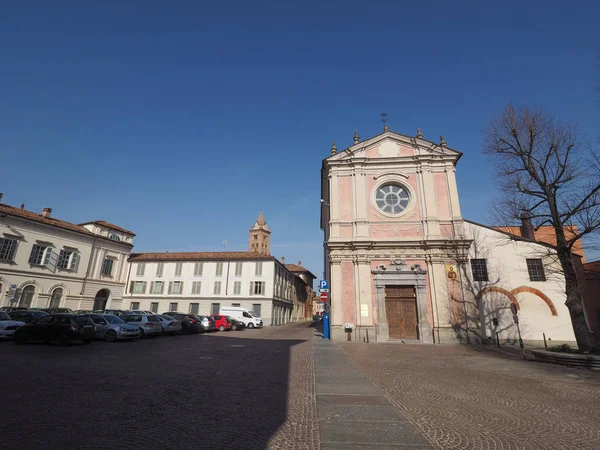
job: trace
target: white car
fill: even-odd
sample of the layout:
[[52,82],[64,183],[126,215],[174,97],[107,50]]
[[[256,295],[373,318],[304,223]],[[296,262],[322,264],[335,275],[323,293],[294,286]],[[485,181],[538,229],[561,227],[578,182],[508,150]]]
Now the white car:
[[0,339],[12,339],[14,335],[17,328],[25,324],[24,322],[12,320],[7,312],[0,311]]

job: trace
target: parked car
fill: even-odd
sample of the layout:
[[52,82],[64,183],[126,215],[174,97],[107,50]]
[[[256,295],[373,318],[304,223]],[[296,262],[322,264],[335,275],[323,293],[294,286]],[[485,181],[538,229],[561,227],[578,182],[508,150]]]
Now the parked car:
[[145,336],[152,337],[160,335],[162,332],[162,325],[161,321],[157,315],[135,315],[131,314],[129,315],[125,315],[121,317],[127,324],[133,325],[138,327],[140,331],[140,336],[143,337]]
[[73,340],[79,340],[88,345],[95,337],[96,330],[93,322],[89,317],[72,314],[55,314],[53,315],[46,315],[33,322],[24,325],[18,328],[15,333],[14,338],[16,344],[23,344],[30,341],[36,341],[49,342],[56,341],[61,345],[67,345]]
[[236,307],[232,306],[230,307],[222,307],[220,310],[220,314],[228,316],[239,321],[243,322],[246,327],[251,328],[258,327],[262,327],[262,319],[253,315],[252,313],[245,308],[241,307]]
[[136,339],[140,337],[140,331],[137,325],[128,324],[119,317],[114,315],[106,314],[90,314],[83,317],[89,317],[94,322],[96,329],[96,339],[103,339],[108,342],[114,342],[118,340],[123,340]]
[[313,321],[318,323],[323,321],[323,316],[320,314],[316,314],[314,315],[313,316]]
[[40,318],[48,315],[49,314],[43,311],[23,310],[18,310],[12,311],[8,313],[11,319],[14,320],[21,321],[26,323],[30,323]]
[[200,321],[200,324],[202,328],[202,331],[207,332],[217,331],[217,330],[214,319],[210,316],[197,316]]
[[238,331],[243,330],[247,327],[246,326],[243,322],[233,318],[229,317],[229,319],[231,320],[232,326],[232,330],[234,331]]
[[232,324],[231,320],[228,316],[220,315],[212,315],[211,317],[215,320],[215,324],[218,330],[221,331],[231,330],[232,328]]
[[125,316],[126,315],[130,315],[134,314],[133,312],[129,310],[124,310],[108,309],[106,310],[99,310],[93,311],[93,313],[98,314],[108,314],[115,315],[119,317]]
[[4,306],[6,307],[1,307],[0,310],[1,311],[9,313],[13,311],[23,310],[27,310],[30,308],[22,307],[18,307]]
[[163,333],[174,335],[176,333],[182,330],[182,321],[178,320],[173,317],[166,315],[157,315],[161,321],[162,329]]
[[74,313],[79,315],[86,314],[91,314],[94,312],[90,310],[75,310]]
[[0,339],[11,339],[14,335],[17,328],[25,324],[25,322],[20,321],[12,320],[8,313],[4,312],[5,311],[0,311]]
[[41,308],[41,311],[48,312],[46,313],[51,314],[68,313],[71,314],[75,312],[69,308]]
[[203,331],[199,318],[199,317],[192,314],[188,314],[179,312],[166,312],[161,315],[171,317],[181,322],[182,330],[181,328],[182,333],[198,333]]
[[153,311],[141,310],[131,310],[132,313],[142,315],[156,315],[156,313],[152,312]]

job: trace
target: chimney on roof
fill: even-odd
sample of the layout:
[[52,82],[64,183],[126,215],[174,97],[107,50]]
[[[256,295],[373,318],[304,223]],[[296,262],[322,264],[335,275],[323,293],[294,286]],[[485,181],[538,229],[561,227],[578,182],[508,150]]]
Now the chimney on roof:
[[527,211],[520,214],[521,224],[520,228],[521,236],[528,239],[535,241],[534,229],[531,222],[530,215]]
[[302,267],[302,262],[300,261],[298,261],[298,266]]
[[47,208],[43,208],[42,216],[46,218],[51,218],[52,210],[52,208],[51,208],[45,207]]
[[20,209],[24,209],[25,208],[25,204],[23,202],[20,206]]
[[282,257],[281,260],[281,262],[284,266],[285,264],[285,257]]

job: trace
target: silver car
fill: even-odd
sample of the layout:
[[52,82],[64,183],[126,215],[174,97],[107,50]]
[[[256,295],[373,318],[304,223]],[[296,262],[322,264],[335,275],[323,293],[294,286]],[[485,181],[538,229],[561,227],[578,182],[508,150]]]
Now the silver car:
[[0,339],[13,339],[16,329],[20,326],[25,325],[25,322],[14,320],[12,320],[8,313],[4,312],[5,311],[0,311]]
[[162,331],[167,334],[174,334],[182,330],[182,322],[172,317],[165,315],[158,315],[159,319],[161,320],[162,326]]
[[136,339],[140,337],[140,332],[138,327],[125,323],[121,318],[115,315],[107,314],[90,314],[86,316],[91,318],[95,325],[96,329],[96,338],[103,339],[108,342],[113,342],[119,340]]
[[141,337],[145,336],[152,337],[162,334],[162,323],[158,315],[127,315],[122,317],[125,322],[130,325],[136,326],[139,328]]

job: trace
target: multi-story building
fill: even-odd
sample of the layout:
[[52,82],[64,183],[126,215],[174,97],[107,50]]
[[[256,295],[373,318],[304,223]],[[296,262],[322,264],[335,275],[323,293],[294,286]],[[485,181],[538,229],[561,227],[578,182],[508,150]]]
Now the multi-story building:
[[269,229],[261,212],[254,226],[250,230],[250,247],[253,251],[243,252],[173,252],[132,254],[129,260],[130,266],[126,308],[150,310],[156,312],[178,311],[204,315],[217,314],[222,306],[242,306],[262,317],[265,325],[276,325],[305,319],[306,283],[286,269],[285,265],[269,254]]
[[353,145],[338,153],[334,142],[329,158],[323,159],[321,227],[325,235],[325,274],[330,283],[331,337],[346,340],[348,332],[355,340],[362,340],[368,333],[379,341],[398,340],[444,343],[473,341],[499,338],[514,342],[519,336],[510,305],[515,304],[518,309],[523,340],[542,343],[544,334],[555,342],[574,342],[574,335],[565,301],[564,279],[556,263],[556,254],[550,245],[539,241],[524,217],[523,230],[528,230],[528,235],[518,235],[514,229],[492,228],[465,221],[462,217],[456,179],[456,167],[462,153],[448,147],[443,137],[438,144],[424,138],[419,130],[415,137],[396,133],[385,127],[383,133],[363,141],[355,134]]
[[[313,314],[313,300],[314,296],[313,283],[316,278],[316,276],[306,268],[302,266],[302,262],[300,261],[296,264],[285,264],[285,267],[294,275],[298,278],[297,285],[297,290],[299,291],[303,289],[305,290],[303,297],[305,296],[304,305],[305,307],[304,312],[304,316],[307,320],[311,318]],[[281,261],[284,261],[283,257]]]
[[239,306],[244,307],[262,317],[265,325],[276,325],[289,322],[295,319],[294,310],[299,308],[293,298],[295,277],[278,261],[274,257],[254,252],[187,252],[179,253],[170,252],[166,253],[146,253],[134,254],[129,258],[130,268],[126,308],[150,310],[154,312],[178,311],[204,315],[218,314],[222,306]]
[[19,208],[0,203],[0,305],[5,306],[13,305],[27,307],[68,307],[74,309],[100,309],[108,306],[120,309],[127,275],[127,259],[133,246],[134,233],[104,221],[96,221],[76,224],[53,218],[51,208],[44,208],[41,214],[26,210],[24,204]]

